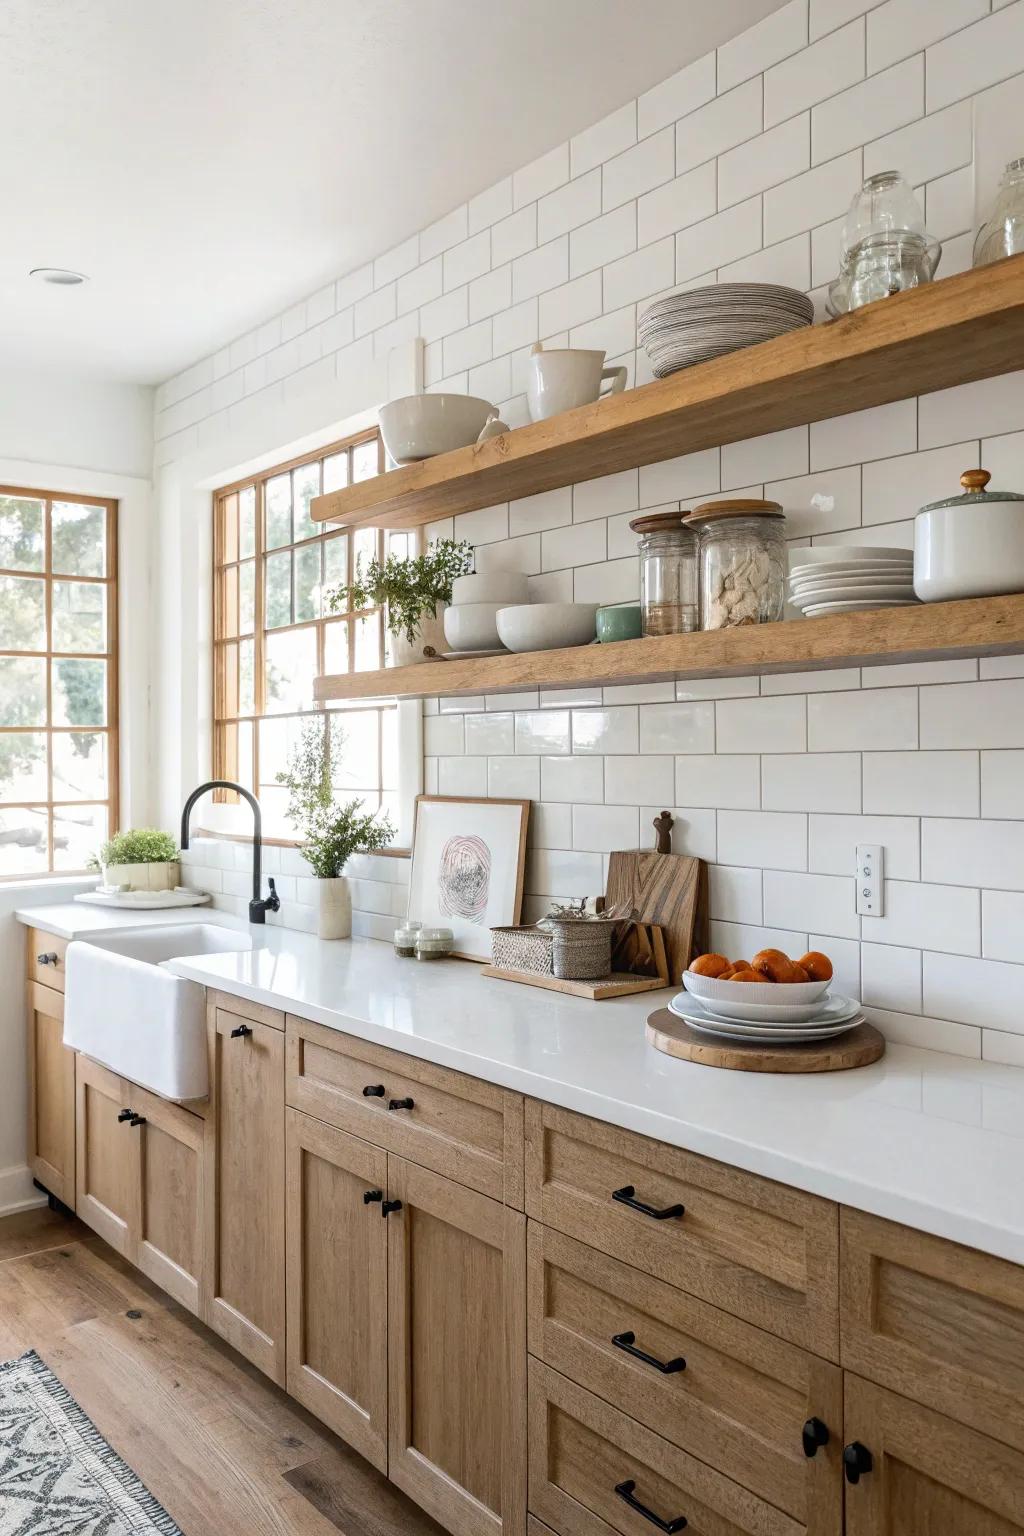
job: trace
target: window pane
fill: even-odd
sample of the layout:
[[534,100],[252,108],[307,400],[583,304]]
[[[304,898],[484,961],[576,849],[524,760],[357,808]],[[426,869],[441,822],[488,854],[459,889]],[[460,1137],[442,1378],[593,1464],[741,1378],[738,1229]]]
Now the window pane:
[[348,483],[348,455],[347,450],[327,457],[323,462],[323,490],[325,494],[345,487]]
[[0,650],[31,650],[42,651],[46,649],[45,628],[45,581],[41,579],[29,579],[14,577],[0,577]]
[[57,725],[86,726],[104,726],[107,718],[107,663],[102,660],[60,659],[52,662],[53,723]]
[[292,556],[286,551],[266,557],[265,623],[268,629],[278,628],[292,623],[291,584]]
[[51,513],[52,569],[62,574],[97,577],[106,575],[106,508],[69,502],[53,502]]
[[313,709],[313,686],[316,673],[316,631],[312,627],[268,635],[266,643],[266,707],[268,714]]
[[371,528],[358,528],[353,535],[353,571],[365,573],[370,562],[378,554],[378,530]]
[[220,520],[220,563],[225,564],[238,561],[238,498],[235,493],[221,499],[218,506],[218,513]]
[[22,874],[29,875],[48,871],[48,819],[45,807],[25,808],[0,809],[0,875],[10,876]]
[[0,735],[0,800],[11,802],[24,802],[45,800],[47,796],[47,761],[45,733],[20,733]]
[[7,569],[41,571],[44,566],[43,501],[2,495],[0,499],[0,567]]
[[54,581],[52,585],[52,648],[56,651],[104,652],[107,647],[106,614],[106,591],[104,586],[95,583]]
[[55,801],[70,800],[100,800],[107,796],[106,752],[106,734],[84,732],[55,732],[52,737],[53,775],[53,797]]
[[286,473],[272,478],[266,482],[265,492],[266,504],[266,546],[269,550],[291,543],[291,475]]
[[0,726],[46,726],[46,662],[44,658],[0,658]]
[[54,869],[84,869],[91,854],[95,853],[108,836],[108,812],[106,806],[61,806],[54,810]]
[[397,733],[398,713],[397,708],[392,707],[381,711],[381,783],[386,790],[398,790],[398,737]]
[[294,557],[294,614],[296,623],[320,618],[321,570],[321,545],[317,543],[296,550]]
[[322,531],[322,525],[313,521],[309,514],[309,501],[320,494],[320,467],[318,462],[297,468],[293,474],[294,539],[298,541],[314,536]]
[[255,554],[255,487],[247,487],[239,493],[239,527],[238,538],[239,556],[244,559]]
[[327,539],[324,544],[324,574],[325,586],[331,588],[347,582],[347,565],[348,535],[343,535]]
[[259,766],[261,794],[264,786],[275,784],[277,774],[286,770],[293,752],[298,745],[304,729],[309,723],[308,718],[293,716],[281,718],[266,717],[259,722]]
[[408,532],[400,531],[392,531],[387,534],[387,552],[397,558],[404,559],[410,557],[413,553],[411,536]]
[[346,712],[340,731],[340,750],[336,750],[332,756],[332,783],[337,790],[376,789],[379,782],[378,733],[377,711]]
[[380,652],[381,618],[380,611],[376,610],[367,616],[354,621],[355,627],[355,671],[379,670],[381,664]]
[[240,722],[237,727],[238,737],[238,775],[237,782],[254,791],[254,769],[253,748],[254,734],[252,722]]
[[255,626],[255,560],[250,560],[239,567],[239,632],[243,634],[252,634]]
[[239,568],[235,566],[228,566],[219,573],[220,589],[220,599],[219,612],[220,616],[219,637],[235,637],[239,632]]
[[255,675],[254,640],[240,642],[239,649],[239,711],[242,715],[255,713]]
[[328,623],[325,627],[325,668],[327,673],[347,673],[349,669],[349,642],[348,637],[349,625],[346,620]]
[[376,438],[355,446],[352,452],[352,471],[353,481],[358,482],[376,476],[378,472],[378,442]]

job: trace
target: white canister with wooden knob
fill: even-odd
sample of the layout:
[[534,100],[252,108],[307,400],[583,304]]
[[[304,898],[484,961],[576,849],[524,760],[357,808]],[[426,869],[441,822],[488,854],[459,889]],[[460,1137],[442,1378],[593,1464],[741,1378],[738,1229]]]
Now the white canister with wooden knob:
[[990,474],[982,469],[970,469],[960,476],[963,494],[927,505],[916,514],[914,544],[914,589],[917,597],[925,602],[1004,594],[1024,590],[1024,493],[987,490]]

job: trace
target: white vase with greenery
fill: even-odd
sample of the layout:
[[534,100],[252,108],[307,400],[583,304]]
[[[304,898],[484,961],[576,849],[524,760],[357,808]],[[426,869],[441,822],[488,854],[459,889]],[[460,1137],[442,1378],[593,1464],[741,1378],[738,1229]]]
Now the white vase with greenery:
[[287,771],[278,774],[277,781],[290,791],[287,815],[303,840],[301,851],[318,880],[317,935],[324,939],[348,938],[351,934],[352,905],[349,883],[343,872],[350,857],[357,852],[374,852],[389,845],[395,832],[388,817],[364,814],[359,799],[337,804],[333,797],[331,781],[331,752],[339,752],[343,738],[339,725],[327,732],[321,722],[312,722],[304,728],[299,743],[292,754]]
[[440,539],[418,556],[403,558],[389,554],[383,562],[375,557],[364,568],[360,567],[353,583],[328,592],[326,602],[331,611],[355,612],[375,607],[385,608],[387,635],[387,666],[402,666],[424,661],[427,646],[439,652],[444,650],[443,610],[451,600],[453,580],[473,570],[473,546],[466,541]]
[[91,867],[100,869],[104,886],[129,891],[163,891],[175,889],[180,883],[180,854],[176,843],[170,835],[153,828],[121,830],[105,843],[91,862]]

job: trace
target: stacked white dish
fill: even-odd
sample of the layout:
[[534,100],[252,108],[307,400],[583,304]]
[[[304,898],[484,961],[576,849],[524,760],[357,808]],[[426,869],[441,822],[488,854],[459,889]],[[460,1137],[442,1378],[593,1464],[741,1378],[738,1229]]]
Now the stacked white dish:
[[672,998],[668,1009],[693,1028],[712,1037],[756,1044],[784,1045],[826,1041],[841,1036],[866,1021],[859,1002],[829,991],[828,981],[791,984],[730,982],[686,972],[682,978],[686,990]]
[[496,618],[499,611],[511,604],[526,603],[528,599],[528,583],[525,575],[510,571],[494,571],[457,577],[453,583],[452,602],[445,610],[443,618],[445,637],[452,650],[445,655],[452,658],[501,653],[505,648],[498,633]]
[[811,325],[814,305],[806,295],[786,287],[761,283],[722,283],[672,294],[649,305],[639,316],[638,339],[647,351],[655,375],[660,378],[680,369],[737,350],[766,341],[791,330]]
[[789,601],[807,618],[856,610],[909,605],[917,602],[913,582],[913,551],[895,547],[840,545],[793,549],[790,554]]

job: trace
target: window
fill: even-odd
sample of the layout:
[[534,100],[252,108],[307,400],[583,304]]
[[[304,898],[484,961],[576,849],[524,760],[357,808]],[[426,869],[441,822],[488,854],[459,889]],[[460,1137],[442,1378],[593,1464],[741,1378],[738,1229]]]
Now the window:
[[398,819],[396,711],[392,704],[318,708],[313,699],[314,680],[321,673],[378,670],[385,662],[385,629],[380,608],[334,615],[324,612],[323,593],[351,580],[357,568],[385,550],[403,555],[411,551],[411,535],[374,529],[333,530],[311,520],[308,505],[314,497],[383,471],[383,448],[377,430],[370,431],[227,488],[215,494],[214,669],[214,774],[243,784],[259,797],[270,834],[286,838],[294,835],[284,819],[286,792],[274,781],[311,717],[331,730],[332,777],[339,796],[361,799],[367,810],[385,809]]
[[0,878],[10,878],[81,871],[117,823],[118,755],[117,741],[116,562],[116,504],[108,500],[0,486]]

